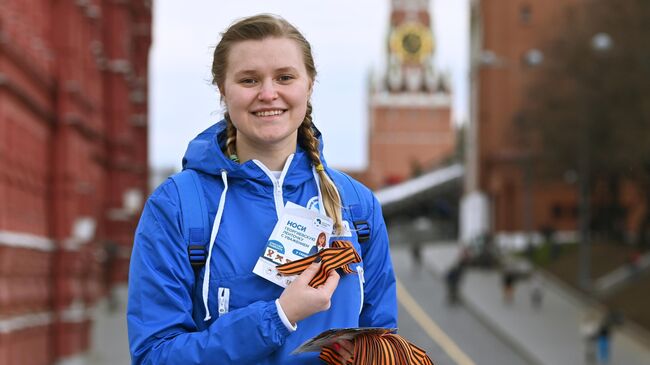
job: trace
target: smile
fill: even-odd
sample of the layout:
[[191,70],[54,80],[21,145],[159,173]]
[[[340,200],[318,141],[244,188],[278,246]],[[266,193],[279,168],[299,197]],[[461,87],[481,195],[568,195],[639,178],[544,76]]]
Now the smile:
[[266,110],[268,111],[264,111],[254,112],[253,114],[260,117],[273,116],[279,115],[285,112],[283,111],[285,110]]

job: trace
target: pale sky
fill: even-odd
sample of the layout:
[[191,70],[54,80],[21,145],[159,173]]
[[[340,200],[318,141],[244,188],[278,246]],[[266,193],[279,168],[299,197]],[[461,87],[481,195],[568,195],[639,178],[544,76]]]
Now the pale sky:
[[[150,56],[150,129],[149,140],[150,162],[154,168],[180,167],[182,157],[189,141],[201,131],[221,119],[223,111],[216,88],[209,83],[212,52],[223,30],[236,19],[259,13],[272,13],[282,16],[297,27],[312,45],[318,74],[312,99],[314,122],[324,135],[326,161],[335,168],[360,169],[365,166],[367,155],[367,78],[370,71],[384,72],[390,0],[331,0],[327,1],[283,0],[251,0],[233,1],[199,0],[189,2],[168,0],[159,0],[154,3],[154,38]],[[468,0],[431,0],[434,34],[437,46],[434,64],[437,69],[450,75],[453,91],[454,123],[463,122],[468,114]]]

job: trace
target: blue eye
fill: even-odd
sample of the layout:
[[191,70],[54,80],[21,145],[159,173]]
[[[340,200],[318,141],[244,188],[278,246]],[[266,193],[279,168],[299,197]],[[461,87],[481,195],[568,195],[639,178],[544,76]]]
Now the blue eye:
[[246,79],[241,79],[239,82],[242,84],[252,85],[256,83],[257,81],[255,79],[249,78],[244,78]]
[[294,79],[294,76],[290,75],[282,75],[278,77],[278,79],[279,81],[284,82],[290,81]]

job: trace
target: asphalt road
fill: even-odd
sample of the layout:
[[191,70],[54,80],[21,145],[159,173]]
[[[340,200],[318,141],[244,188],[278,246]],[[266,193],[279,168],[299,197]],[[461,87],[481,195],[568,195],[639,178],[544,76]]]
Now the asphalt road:
[[393,247],[392,252],[393,263],[398,280],[399,314],[399,334],[425,350],[436,365],[523,365],[528,364],[525,359],[493,332],[461,304],[452,306],[447,303],[444,281],[416,264],[405,247]]

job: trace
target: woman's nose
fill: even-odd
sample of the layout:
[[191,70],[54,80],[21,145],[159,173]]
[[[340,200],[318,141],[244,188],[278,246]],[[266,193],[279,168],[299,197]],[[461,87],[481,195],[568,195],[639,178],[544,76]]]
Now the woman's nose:
[[261,87],[259,91],[258,98],[261,101],[275,100],[278,96],[277,92],[276,87],[272,81],[266,81],[262,82]]

